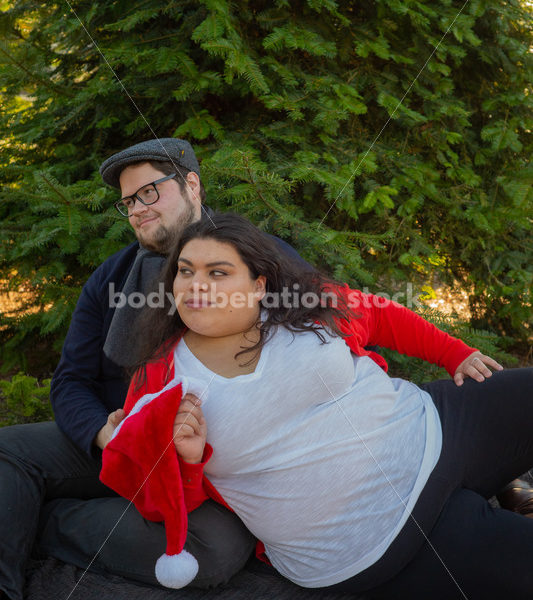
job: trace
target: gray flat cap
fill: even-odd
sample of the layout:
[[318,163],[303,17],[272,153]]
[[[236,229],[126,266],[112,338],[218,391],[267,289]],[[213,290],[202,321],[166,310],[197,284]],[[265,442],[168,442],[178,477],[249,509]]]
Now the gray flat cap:
[[104,182],[116,188],[120,188],[119,177],[122,170],[130,164],[145,161],[153,160],[173,162],[177,166],[181,166],[200,175],[199,163],[191,146],[187,141],[176,138],[161,138],[148,140],[132,146],[107,158],[102,164],[99,170]]

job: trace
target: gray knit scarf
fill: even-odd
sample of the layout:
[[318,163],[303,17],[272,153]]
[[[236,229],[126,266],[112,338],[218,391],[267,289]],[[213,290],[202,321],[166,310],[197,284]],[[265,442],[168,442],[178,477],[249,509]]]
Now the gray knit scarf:
[[133,325],[141,311],[149,293],[155,290],[166,258],[159,254],[140,247],[137,253],[135,260],[122,290],[122,295],[115,296],[116,305],[112,319],[106,338],[103,349],[106,356],[119,366],[126,367],[133,365],[140,359],[138,344],[139,335]]

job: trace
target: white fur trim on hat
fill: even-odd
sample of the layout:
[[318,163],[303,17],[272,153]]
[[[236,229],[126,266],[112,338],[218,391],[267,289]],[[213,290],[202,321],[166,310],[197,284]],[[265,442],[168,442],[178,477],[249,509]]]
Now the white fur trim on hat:
[[174,555],[163,554],[157,561],[155,567],[155,574],[157,579],[160,584],[166,587],[178,589],[187,586],[194,578],[198,571],[198,564],[195,558],[184,549],[181,553]]

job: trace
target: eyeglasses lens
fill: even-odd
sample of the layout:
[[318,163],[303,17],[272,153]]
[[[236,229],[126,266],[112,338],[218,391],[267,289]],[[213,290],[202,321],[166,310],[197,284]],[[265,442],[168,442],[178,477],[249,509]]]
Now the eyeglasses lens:
[[154,203],[158,200],[159,196],[157,189],[154,184],[148,184],[137,191],[135,195],[123,199],[116,204],[116,207],[123,216],[130,216],[133,212],[136,200],[140,200],[143,205],[150,205]]
[[141,200],[145,204],[150,204],[154,202],[158,199],[158,192],[153,184],[149,184],[140,189],[137,193],[137,195]]

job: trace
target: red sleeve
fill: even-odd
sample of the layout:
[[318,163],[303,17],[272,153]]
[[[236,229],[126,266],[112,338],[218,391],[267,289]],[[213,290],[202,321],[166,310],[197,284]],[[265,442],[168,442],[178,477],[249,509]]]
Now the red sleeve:
[[196,464],[188,463],[182,460],[178,454],[178,458],[182,479],[185,504],[188,512],[190,512],[199,506],[210,497],[204,490],[204,480],[203,471],[206,464],[213,454],[213,450],[211,446],[206,443],[203,456],[201,462]]
[[130,382],[127,394],[124,405],[125,414],[129,414],[135,404],[144,394],[144,385],[142,388],[135,390],[135,383],[137,374],[135,374]]
[[167,357],[146,365],[146,375],[144,383],[140,387],[137,383],[141,373],[138,370],[131,379],[124,405],[124,409],[127,415],[139,399],[144,395],[148,393],[153,393],[159,391],[164,387],[173,371],[173,350]]
[[387,299],[347,288],[343,288],[341,293],[346,294],[350,308],[360,315],[360,319],[352,319],[347,327],[350,333],[357,336],[361,347],[374,344],[393,349],[409,356],[417,357],[444,368],[453,376],[459,364],[476,349],[469,346],[460,340],[444,332],[412,311],[397,303]]

